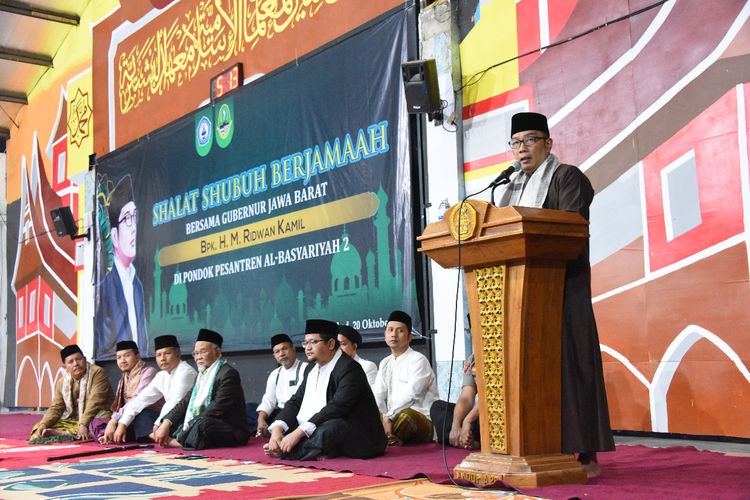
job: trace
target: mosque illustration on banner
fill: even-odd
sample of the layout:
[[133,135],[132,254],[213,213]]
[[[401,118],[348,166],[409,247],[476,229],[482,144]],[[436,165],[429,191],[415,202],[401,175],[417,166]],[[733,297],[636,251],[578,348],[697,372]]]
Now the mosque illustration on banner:
[[[221,280],[220,289],[210,302],[203,303],[198,307],[188,311],[188,288],[185,283],[170,284],[167,290],[160,286],[149,299],[148,331],[152,337],[167,331],[176,332],[191,332],[208,323],[223,333],[227,345],[266,345],[266,338],[273,332],[284,331],[301,336],[306,317],[323,317],[341,321],[349,320],[352,310],[373,321],[361,321],[357,326],[364,331],[369,329],[381,332],[385,325],[379,319],[395,308],[410,310],[416,309],[416,287],[413,277],[408,283],[404,283],[402,251],[394,247],[389,229],[391,221],[386,211],[388,196],[381,185],[377,193],[378,209],[373,219],[376,237],[375,254],[371,249],[363,259],[358,249],[350,242],[347,250],[336,253],[330,259],[330,293],[326,297],[308,281],[303,288],[295,290],[289,282],[285,271],[271,293],[262,287],[253,287],[254,296],[248,296],[246,292],[233,291],[229,280]],[[157,250],[154,257],[154,284],[162,284],[162,271]],[[344,225],[340,238],[349,238]]]

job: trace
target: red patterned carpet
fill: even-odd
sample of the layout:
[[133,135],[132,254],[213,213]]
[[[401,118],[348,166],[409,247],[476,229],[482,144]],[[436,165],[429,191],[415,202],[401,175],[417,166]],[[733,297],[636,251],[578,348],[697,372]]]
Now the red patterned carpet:
[[[187,467],[210,469],[194,473],[225,478],[219,487],[206,479],[195,479],[200,496],[215,495],[226,496],[230,492],[243,492],[245,498],[267,498],[274,496],[324,495],[351,488],[375,485],[380,481],[426,477],[436,483],[450,483],[448,472],[467,455],[465,451],[447,448],[444,462],[441,447],[436,444],[395,448],[389,448],[383,457],[367,460],[338,458],[309,462],[292,462],[266,457],[262,451],[263,440],[252,438],[248,446],[200,451],[207,459],[190,460],[183,458],[191,452],[159,449],[155,452],[138,454],[138,459],[157,463],[152,469],[169,471],[170,487],[174,487],[175,477],[192,477],[185,473]],[[622,445],[614,452],[599,455],[604,474],[585,485],[568,485],[525,490],[526,494],[553,499],[586,498],[620,499],[657,498],[702,498],[747,499],[750,488],[750,456],[732,456],[685,447],[653,448],[637,445]],[[38,450],[33,453],[0,449],[0,468],[12,470],[35,467],[45,462],[50,450]],[[0,414],[0,437],[26,438],[31,425],[38,419],[39,415]],[[128,459],[129,454],[78,460],[71,462],[90,462],[106,469],[108,459]],[[8,474],[0,477],[0,497],[7,498]],[[267,478],[269,471],[284,471],[287,476],[275,483]],[[80,449],[102,449],[96,444],[82,444]],[[138,466],[119,463],[118,468],[137,470]],[[239,467],[252,467],[259,469],[237,473]],[[67,452],[62,445],[54,445],[60,447],[53,453]],[[260,484],[265,488],[260,497],[256,496]],[[158,481],[150,486],[164,488]],[[74,469],[80,474],[90,474],[82,470]],[[163,497],[164,493],[155,492],[155,496]],[[14,444],[6,440],[0,444]],[[175,491],[176,496],[185,494]]]
[[264,499],[295,496],[314,496],[332,494],[342,490],[391,483],[392,479],[365,476],[346,473],[215,459],[187,460],[185,455],[140,450],[124,451],[104,455],[48,461],[47,457],[91,451],[101,451],[104,447],[91,443],[73,443],[46,445],[29,445],[24,441],[0,438],[0,498],[29,500],[60,497],[69,498],[114,498],[127,497],[150,498],[175,498],[198,497],[202,499],[227,499],[236,498]]
[[[199,454],[217,458],[232,458],[236,460],[321,469],[336,471],[347,471],[362,475],[389,477],[395,479],[408,479],[424,477],[436,483],[450,483],[450,474],[454,468],[470,452],[447,446],[444,457],[442,447],[436,443],[430,444],[387,448],[384,456],[368,460],[347,458],[329,458],[324,460],[303,462],[285,460],[268,457],[263,453],[262,446],[266,441],[260,438],[251,438],[248,445],[244,447],[201,450]],[[187,454],[194,452],[180,452]]]

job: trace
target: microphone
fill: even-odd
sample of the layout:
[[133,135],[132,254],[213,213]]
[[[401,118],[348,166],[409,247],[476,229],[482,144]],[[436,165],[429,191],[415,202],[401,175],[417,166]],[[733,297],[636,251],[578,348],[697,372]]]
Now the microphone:
[[501,172],[490,184],[493,188],[499,185],[505,184],[510,181],[510,176],[514,173],[520,170],[521,166],[520,162],[514,161],[511,165]]

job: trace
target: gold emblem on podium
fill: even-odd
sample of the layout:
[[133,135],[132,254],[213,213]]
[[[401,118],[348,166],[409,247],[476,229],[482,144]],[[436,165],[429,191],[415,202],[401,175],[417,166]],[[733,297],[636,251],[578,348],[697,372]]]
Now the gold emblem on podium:
[[477,212],[469,203],[460,203],[451,208],[450,213],[449,223],[452,236],[457,241],[465,241],[473,237],[477,223]]

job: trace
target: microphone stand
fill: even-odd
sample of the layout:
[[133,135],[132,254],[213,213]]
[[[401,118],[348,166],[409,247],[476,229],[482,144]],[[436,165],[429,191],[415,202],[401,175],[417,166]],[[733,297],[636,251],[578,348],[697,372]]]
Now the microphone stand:
[[495,190],[498,186],[506,184],[510,182],[510,178],[506,178],[499,181],[501,182],[493,183],[492,186],[490,200],[491,206],[495,206],[494,194]]

